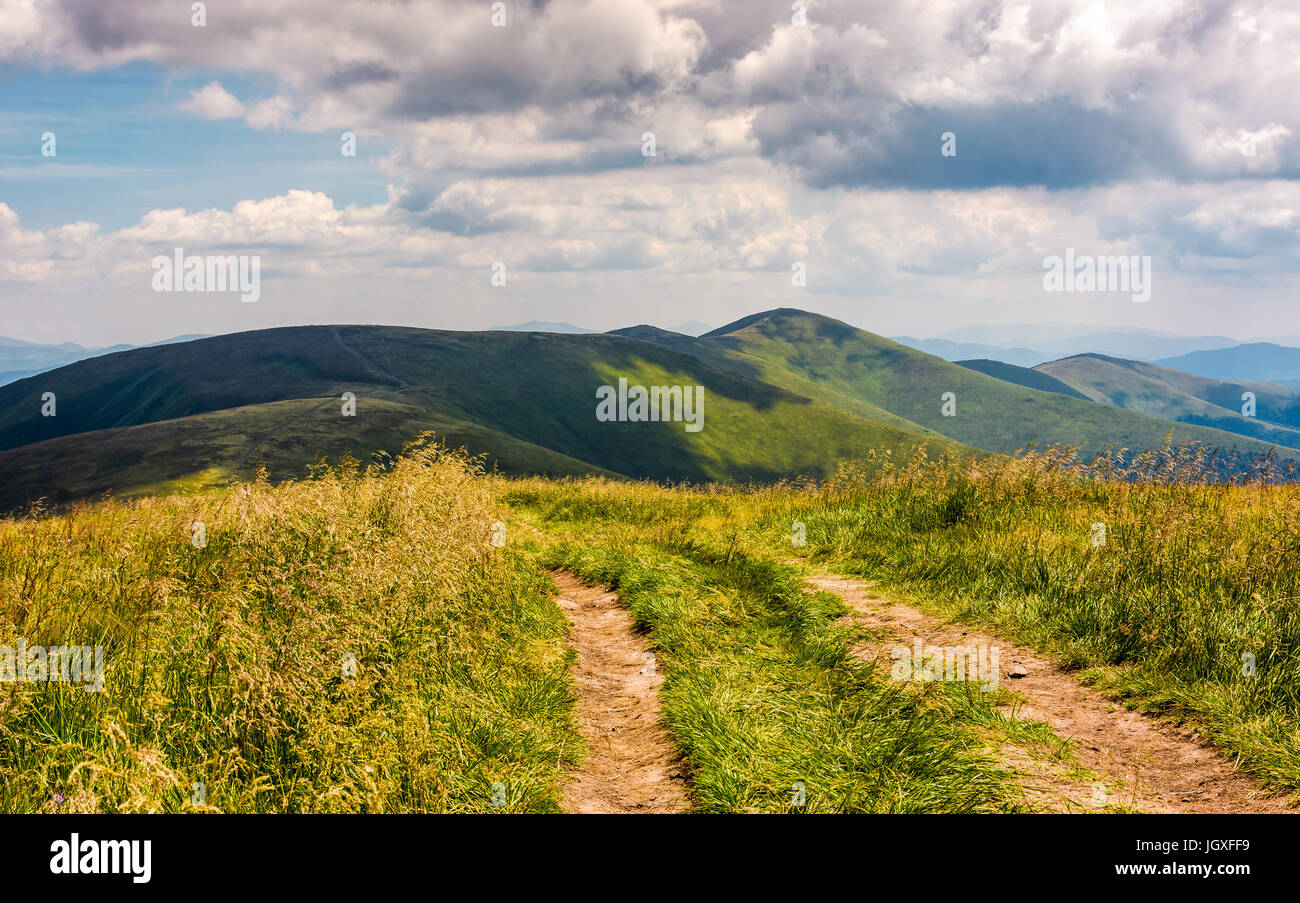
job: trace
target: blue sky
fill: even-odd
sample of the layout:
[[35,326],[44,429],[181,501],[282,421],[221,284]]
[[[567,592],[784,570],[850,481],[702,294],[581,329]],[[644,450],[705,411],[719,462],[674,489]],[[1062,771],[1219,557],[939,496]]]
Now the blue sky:
[[[110,230],[132,225],[151,209],[178,207],[190,209],[229,208],[246,197],[274,197],[295,188],[325,192],[342,204],[370,204],[384,202],[386,180],[361,158],[343,158],[337,154],[338,136],[305,133],[252,131],[239,120],[200,120],[171,109],[216,76],[211,71],[171,71],[150,63],[139,62],[101,71],[0,69],[0,198],[18,213],[24,225],[42,229],[87,218]],[[243,97],[275,93],[269,79],[226,75],[223,85]],[[48,129],[57,135],[57,157],[40,156],[40,136]],[[375,141],[366,149],[375,154],[388,153],[383,145]]]
[[[502,23],[479,1],[228,0],[208,5],[202,28],[172,0],[121,0],[111,5],[0,0],[0,282],[6,316],[0,335],[97,345],[305,323],[372,322],[458,329],[560,319],[597,329],[700,320],[714,325],[780,305],[818,311],[884,334],[932,335],[970,324],[1057,322],[1243,336],[1300,333],[1300,125],[1300,12],[1266,0],[987,3],[982,0],[819,0],[794,16],[786,0],[510,0]],[[232,253],[258,257],[263,288],[255,304],[228,294],[155,292],[152,261],[178,246],[199,257]],[[1153,292],[1144,304],[1121,292],[1047,292],[1043,262],[1070,249],[1078,256],[1149,259]],[[57,134],[57,158],[40,156],[42,132]],[[339,154],[344,132],[357,135],[356,157]]]

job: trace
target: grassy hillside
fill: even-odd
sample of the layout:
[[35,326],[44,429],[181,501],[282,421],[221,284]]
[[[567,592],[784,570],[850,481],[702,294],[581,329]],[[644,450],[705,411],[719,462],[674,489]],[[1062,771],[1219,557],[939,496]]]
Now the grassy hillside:
[[[1300,431],[1294,427],[1300,422],[1300,393],[1276,384],[1223,382],[1157,365],[1090,354],[1085,354],[1041,364],[1035,370],[1070,385],[1097,402],[1138,411],[1171,420],[1208,426],[1295,448],[1300,448]],[[1243,416],[1241,409],[1246,391],[1256,395],[1256,414],[1252,417]]]
[[[577,726],[573,653],[545,569],[560,566],[617,589],[663,671],[662,723],[680,755],[694,810],[711,812],[967,812],[1035,810],[1046,770],[1087,788],[1099,779],[1073,763],[1069,744],[1042,724],[1013,717],[1014,685],[985,692],[971,680],[897,679],[884,658],[858,654],[881,639],[834,595],[806,591],[796,557],[826,569],[872,577],[887,596],[1057,653],[1087,682],[1136,707],[1187,723],[1274,789],[1300,790],[1300,702],[1294,678],[1300,657],[1294,485],[1209,486],[1196,458],[1154,453],[1120,471],[1063,467],[1051,455],[846,463],[826,485],[669,487],[623,480],[487,477],[464,457],[420,444],[382,467],[317,469],[310,479],[89,504],[56,516],[0,518],[0,644],[104,646],[103,689],[38,679],[6,683],[0,734],[0,812],[549,812],[562,808],[563,785],[591,748]],[[505,522],[504,547],[490,541]]]
[[[1300,619],[1296,535],[1300,533],[1300,506],[1295,485],[1214,486],[1196,453],[1150,452],[1128,465],[1092,470],[1062,464],[1055,449],[1016,460],[994,456],[951,463],[916,459],[881,468],[873,461],[847,462],[835,479],[821,486],[760,488],[745,492],[704,493],[586,480],[557,486],[540,480],[507,481],[505,500],[546,531],[575,538],[561,547],[560,560],[600,580],[628,581],[652,631],[663,631],[666,644],[685,643],[693,634],[678,621],[706,614],[676,609],[672,562],[691,557],[759,568],[762,560],[799,558],[818,568],[870,578],[884,595],[1052,652],[1092,685],[1110,692],[1140,710],[1161,714],[1198,730],[1268,785],[1294,793],[1300,790],[1300,691],[1294,678],[1300,666]],[[695,722],[722,729],[747,704],[743,693],[718,687]],[[752,726],[742,742],[749,750],[768,730]],[[730,651],[705,658],[707,663],[732,662]],[[761,579],[774,588],[783,585],[780,571]],[[677,690],[684,696],[701,692],[693,683]],[[791,542],[796,524],[804,544]]]
[[1295,485],[1213,486],[1197,457],[1155,452],[1127,466],[1087,474],[1041,455],[1018,461],[995,458],[965,461],[954,467],[919,461],[895,470],[860,472],[850,465],[822,495],[788,496],[764,516],[772,547],[790,551],[790,523],[805,523],[808,544],[793,551],[825,566],[871,578],[939,613],[982,624],[1055,652],[1078,669],[1084,681],[1117,694],[1134,707],[1192,725],[1267,783],[1293,793],[1300,790],[1300,704],[1300,618],[1295,538],[1300,528],[1300,507]]
[[[1259,388],[1260,418],[1253,422],[1215,406],[1240,389],[1174,373],[1142,396],[1078,385],[1104,404],[1044,391],[941,360],[828,318],[789,309],[755,315],[697,338],[645,327],[588,335],[506,332],[467,333],[392,327],[325,326],[272,329],[127,351],[77,363],[0,388],[0,462],[9,477],[0,493],[4,510],[41,498],[61,503],[108,491],[126,495],[177,487],[196,488],[249,477],[261,461],[274,479],[301,476],[316,460],[396,452],[412,435],[430,429],[504,473],[597,474],[682,481],[775,480],[796,475],[828,476],[838,461],[876,448],[904,455],[922,441],[930,454],[1013,451],[1032,443],[1078,445],[1086,456],[1108,446],[1138,449],[1195,441],[1257,457],[1275,443],[1300,447],[1300,431],[1286,429],[1286,419],[1300,420],[1300,410],[1281,387]],[[704,386],[704,430],[687,433],[682,422],[603,422],[596,419],[596,390],[623,379],[632,385]],[[341,396],[355,395],[356,416],[344,416]],[[56,416],[42,416],[45,392],[56,398]],[[1143,373],[1111,367],[1109,371],[1136,381]],[[1032,378],[1047,388],[1052,375],[1038,372]],[[946,392],[956,400],[945,417]]]
[[1040,391],[1065,395],[1071,397],[1088,400],[1087,396],[1071,386],[1037,368],[1022,367],[995,360],[985,359],[953,361],[959,365],[1011,383]]
[[[1204,426],[1175,424],[1152,416],[1014,385],[923,353],[833,319],[796,310],[780,309],[750,316],[700,337],[701,356],[718,366],[780,386],[798,386],[830,404],[845,397],[876,406],[963,443],[992,451],[1013,451],[1030,443],[1078,445],[1085,456],[1110,446],[1140,449],[1160,447],[1171,432],[1174,444],[1198,442],[1251,455],[1267,454],[1271,444]],[[942,395],[951,392],[956,396],[955,416],[944,416]]]
[[[98,502],[54,516],[0,520],[0,644],[103,646],[102,687],[36,679],[7,683],[0,729],[0,812],[151,812],[390,813],[411,812],[552,812],[563,807],[563,786],[593,748],[577,728],[575,662],[545,568],[561,565],[612,585],[649,635],[662,671],[665,721],[688,776],[693,809],[708,812],[984,812],[1032,810],[1032,800],[997,750],[1010,742],[1019,756],[1060,761],[1060,745],[1043,726],[1003,715],[1013,696],[958,683],[898,685],[876,664],[852,655],[867,631],[844,620],[845,606],[833,597],[805,591],[799,571],[723,530],[713,518],[750,492],[720,487],[677,488],[592,478],[590,482],[489,478],[462,456],[420,444],[384,467],[316,469],[311,479],[271,485],[263,481],[166,497]],[[518,519],[543,524],[544,535],[523,528]],[[489,541],[506,520],[504,547]],[[806,791],[806,802],[792,803],[792,788]]]
[[21,509],[27,502],[42,498],[55,505],[108,493],[123,497],[196,490],[251,478],[260,464],[275,478],[300,477],[318,460],[337,462],[347,455],[365,461],[378,452],[395,453],[416,434],[432,430],[449,448],[461,448],[483,457],[488,467],[508,473],[533,473],[558,476],[600,473],[599,468],[488,428],[444,416],[413,405],[377,399],[361,400],[357,417],[342,417],[339,398],[268,402],[172,420],[64,436],[0,452],[0,466],[9,478],[0,484],[0,510]]
[[938,432],[900,416],[882,407],[841,391],[817,379],[792,370],[773,372],[762,371],[728,353],[725,347],[707,340],[643,325],[614,331],[609,333],[657,344],[698,358],[721,370],[739,373],[756,380],[769,381],[767,377],[778,380],[773,384],[811,398],[816,398],[854,415],[872,421],[929,436],[940,436]]
[[591,479],[561,483],[531,478],[501,481],[500,496],[521,518],[543,530],[539,559],[618,590],[625,605],[652,642],[666,679],[661,691],[665,725],[689,765],[696,812],[792,812],[791,788],[805,791],[804,812],[1008,812],[1034,808],[995,751],[1007,742],[1047,757],[1060,753],[1040,724],[1007,718],[1000,708],[1013,700],[1007,691],[985,693],[957,683],[905,687],[889,679],[888,669],[851,654],[868,633],[844,617],[848,608],[832,595],[807,593],[797,569],[780,562],[740,520],[727,515],[752,497],[748,492],[662,486]]
[[[749,379],[662,346],[617,336],[522,333],[464,333],[385,327],[298,327],[259,331],[121,353],[83,362],[0,389],[0,459],[13,478],[2,494],[10,505],[42,496],[65,499],[107,489],[126,494],[174,480],[199,485],[246,474],[263,458],[274,479],[298,476],[319,457],[394,451],[419,430],[433,429],[455,446],[488,455],[488,465],[513,473],[603,473],[676,480],[776,479],[795,474],[828,475],[838,460],[875,447],[904,453],[921,441],[934,453],[974,451],[944,438],[854,415],[832,405]],[[681,422],[603,422],[596,420],[597,386],[618,384],[620,377],[632,384],[704,386],[704,429],[688,434]],[[347,391],[356,395],[356,416],[343,417],[340,397]],[[57,415],[41,416],[44,392],[56,394]]]
[[[103,689],[89,693],[78,683],[35,680],[5,683],[0,733],[0,812],[428,812],[557,811],[562,772],[581,758],[563,617],[550,598],[551,584],[528,557],[489,542],[499,510],[482,475],[462,458],[423,447],[383,471],[334,470],[308,482],[247,485],[217,492],[91,505],[62,516],[0,521],[0,644],[103,646]],[[195,543],[194,523],[204,524],[204,542]]]

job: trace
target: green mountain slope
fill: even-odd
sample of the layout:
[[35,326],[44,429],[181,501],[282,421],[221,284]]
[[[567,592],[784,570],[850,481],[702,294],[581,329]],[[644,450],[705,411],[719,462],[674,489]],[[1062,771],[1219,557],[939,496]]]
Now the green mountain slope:
[[1017,385],[1076,398],[1088,400],[1088,396],[1067,384],[1035,368],[1022,367],[991,359],[956,360],[956,364]]
[[[1143,412],[1170,420],[1208,426],[1300,449],[1300,394],[1284,386],[1267,383],[1242,383],[1224,382],[1147,363],[1091,354],[1084,354],[1041,364],[1034,370],[1068,384],[1096,402]],[[1243,397],[1248,391],[1255,394],[1255,416],[1242,416]]]
[[[1246,454],[1265,454],[1271,444],[1221,430],[1189,424],[1179,424],[1142,413],[1019,386],[946,361],[827,317],[791,309],[779,309],[750,316],[700,337],[700,356],[714,364],[781,387],[802,386],[800,390],[833,404],[842,396],[866,403],[968,445],[992,451],[1013,451],[1031,442],[1076,444],[1085,456],[1111,446],[1138,449],[1159,447],[1171,431],[1174,444],[1196,441]],[[956,402],[953,416],[944,416],[943,395],[952,392]],[[1288,459],[1296,457],[1284,448],[1279,454]]]
[[305,476],[308,465],[319,459],[337,461],[346,453],[364,461],[380,450],[395,453],[414,436],[430,429],[449,446],[487,454],[492,465],[504,473],[530,473],[555,476],[613,473],[485,427],[449,418],[413,406],[370,397],[359,402],[357,417],[342,417],[339,397],[270,402],[151,423],[63,436],[0,452],[0,466],[8,478],[0,484],[0,510],[12,510],[41,497],[57,504],[110,492],[124,497],[224,485],[233,479],[248,479],[260,462],[276,478]]
[[[0,450],[0,465],[12,476],[5,497],[11,504],[40,496],[68,498],[109,489],[122,494],[173,480],[199,484],[247,473],[263,458],[275,478],[299,476],[316,457],[397,450],[418,431],[429,428],[507,472],[598,473],[676,480],[768,480],[796,474],[826,475],[840,459],[875,447],[902,453],[924,440],[932,453],[976,451],[951,441],[854,415],[824,402],[746,378],[663,346],[617,336],[501,332],[467,333],[387,327],[338,326],[271,329],[121,353],[81,362],[0,389]],[[617,384],[622,377],[631,384],[705,387],[704,429],[689,433],[682,422],[600,422],[596,417],[597,387]],[[356,395],[356,417],[343,417],[340,397],[348,391]],[[56,395],[56,416],[42,417],[42,394]]]
[[941,436],[939,432],[908,419],[853,394],[844,392],[827,383],[794,370],[773,370],[731,353],[726,345],[711,341],[704,337],[697,338],[649,326],[636,326],[609,333],[659,344],[698,358],[719,369],[738,373],[755,380],[767,382],[808,397],[817,399],[859,417],[897,428],[931,436]]

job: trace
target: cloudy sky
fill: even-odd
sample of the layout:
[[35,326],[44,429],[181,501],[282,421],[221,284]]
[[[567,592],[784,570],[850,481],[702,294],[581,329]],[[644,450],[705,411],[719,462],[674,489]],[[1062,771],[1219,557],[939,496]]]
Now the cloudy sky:
[[[1099,2],[656,0],[410,0],[209,0],[200,12],[187,0],[0,0],[0,335],[97,345],[305,323],[388,323],[459,329],[558,319],[601,330],[639,323],[723,322],[782,305],[819,311],[884,334],[934,335],[967,324],[1066,322],[1245,336],[1300,333],[1300,9],[1291,2]],[[258,254],[262,297],[250,304],[229,293],[155,293],[152,260],[181,246],[189,254]],[[1075,254],[1150,256],[1153,294],[1146,304],[1119,293],[1052,293],[1042,287],[1045,257]],[[792,286],[792,264],[803,263],[808,284]],[[344,156],[344,132],[356,135],[356,156]],[[504,265],[505,285],[491,284],[495,263]]]

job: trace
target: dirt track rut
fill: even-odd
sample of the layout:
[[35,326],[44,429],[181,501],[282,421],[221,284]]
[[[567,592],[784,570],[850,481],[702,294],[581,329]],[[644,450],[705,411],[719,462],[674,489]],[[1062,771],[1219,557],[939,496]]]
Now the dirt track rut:
[[[826,574],[812,574],[808,581],[814,588],[839,595],[868,626],[888,633],[908,647],[919,636],[925,645],[999,647],[1001,686],[1018,692],[1027,701],[1014,712],[1016,717],[1045,721],[1060,737],[1068,739],[1080,764],[1105,776],[1106,801],[1150,812],[1219,813],[1295,812],[1295,805],[1284,799],[1266,796],[1255,779],[1240,771],[1217,751],[1175,727],[1131,711],[1097,691],[1083,686],[1058,666],[1033,651],[988,634],[930,616],[914,608],[876,597],[868,583]],[[1101,803],[1087,794],[1088,785],[1071,790],[1046,775],[1040,776],[1053,787],[1042,795],[1072,798],[1059,801],[1084,809],[1097,809]],[[1009,674],[1020,667],[1028,674],[1014,679]],[[881,650],[863,651],[870,658]]]
[[671,739],[661,724],[658,689],[662,679],[645,638],[636,631],[632,618],[620,604],[617,594],[585,583],[569,572],[557,571],[551,574],[560,592],[557,602],[569,620],[571,644],[578,656],[575,677],[579,693],[578,711],[579,725],[590,752],[580,769],[571,775],[563,790],[563,808],[572,813],[679,813],[689,808],[689,796],[681,764]]

